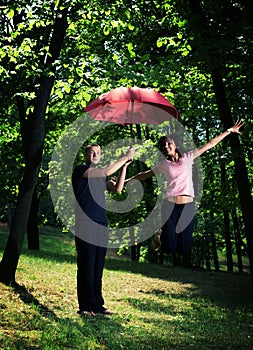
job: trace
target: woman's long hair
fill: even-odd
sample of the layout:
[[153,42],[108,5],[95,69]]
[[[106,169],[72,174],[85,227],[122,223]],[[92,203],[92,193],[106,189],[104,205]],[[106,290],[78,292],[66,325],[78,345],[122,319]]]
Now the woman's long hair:
[[165,153],[165,149],[164,144],[166,140],[170,140],[174,142],[176,146],[175,152],[176,151],[179,157],[179,160],[182,156],[178,148],[177,147],[177,142],[176,144],[175,139],[174,137],[162,136],[158,141],[158,148],[163,154],[164,155],[165,155],[168,160],[172,160],[170,155],[168,155]]

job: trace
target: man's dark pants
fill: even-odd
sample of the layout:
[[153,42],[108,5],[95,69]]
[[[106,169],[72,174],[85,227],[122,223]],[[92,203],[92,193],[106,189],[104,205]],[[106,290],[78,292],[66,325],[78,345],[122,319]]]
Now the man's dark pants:
[[83,240],[76,236],[75,239],[77,254],[77,292],[79,307],[79,311],[88,311],[99,312],[103,311],[104,300],[102,296],[102,278],[105,259],[107,249],[104,247],[97,246],[89,243]]

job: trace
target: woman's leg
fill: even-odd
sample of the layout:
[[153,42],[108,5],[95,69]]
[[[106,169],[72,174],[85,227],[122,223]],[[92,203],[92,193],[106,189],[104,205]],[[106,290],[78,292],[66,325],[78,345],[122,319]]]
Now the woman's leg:
[[192,246],[193,240],[192,236],[194,228],[195,207],[193,202],[185,204],[177,204],[166,201],[163,206],[162,213],[163,220],[167,219],[165,223],[162,228],[161,239],[161,249],[166,253],[175,253],[176,251],[186,256]]
[[162,210],[162,216],[164,224],[162,227],[162,230],[160,238],[161,242],[161,248],[164,253],[172,253],[176,252],[177,244],[177,238],[176,228],[179,216],[178,215],[176,205],[177,204],[166,201],[165,200]]
[[195,207],[193,202],[181,205],[180,206],[180,216],[176,227],[176,231],[178,236],[178,252],[184,256],[188,254],[193,243],[193,239],[192,235],[194,230],[195,216]]

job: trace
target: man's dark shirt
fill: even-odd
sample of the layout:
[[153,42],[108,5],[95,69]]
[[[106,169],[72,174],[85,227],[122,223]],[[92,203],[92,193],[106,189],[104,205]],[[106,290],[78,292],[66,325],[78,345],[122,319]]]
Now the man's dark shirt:
[[80,165],[75,168],[72,175],[72,180],[73,190],[76,198],[79,205],[82,209],[82,211],[78,210],[76,212],[82,217],[76,218],[81,220],[86,218],[85,214],[95,222],[100,224],[107,225],[107,222],[105,206],[105,199],[106,181],[106,177],[98,178],[86,178],[81,175],[91,166],[83,164],[85,165]]

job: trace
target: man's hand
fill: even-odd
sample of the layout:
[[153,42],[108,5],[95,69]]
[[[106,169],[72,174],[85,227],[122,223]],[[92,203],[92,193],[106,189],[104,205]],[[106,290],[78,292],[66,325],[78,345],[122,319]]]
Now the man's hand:
[[127,162],[128,163],[133,161],[135,152],[134,148],[130,147],[127,152],[126,156],[129,158]]

